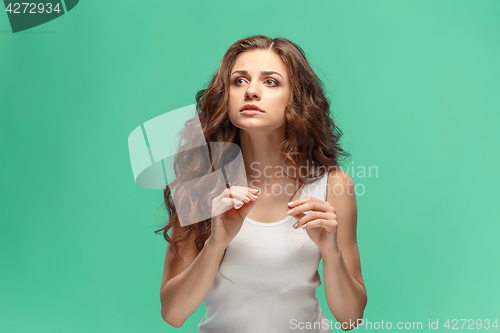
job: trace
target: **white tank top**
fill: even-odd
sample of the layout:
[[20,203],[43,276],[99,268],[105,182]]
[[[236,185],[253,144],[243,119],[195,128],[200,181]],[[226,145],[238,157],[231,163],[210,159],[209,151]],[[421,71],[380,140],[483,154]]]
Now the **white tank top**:
[[[210,289],[204,300],[207,310],[206,315],[198,325],[199,333],[273,333],[294,332],[321,333],[332,332],[316,296],[316,288],[322,284],[318,270],[321,254],[319,249],[302,228],[294,229],[293,225],[298,219],[291,215],[279,221],[271,223],[258,222],[246,217],[239,232],[227,247],[225,257]],[[324,176],[315,180],[306,182],[301,193],[301,198],[309,196],[325,201],[328,171]]]

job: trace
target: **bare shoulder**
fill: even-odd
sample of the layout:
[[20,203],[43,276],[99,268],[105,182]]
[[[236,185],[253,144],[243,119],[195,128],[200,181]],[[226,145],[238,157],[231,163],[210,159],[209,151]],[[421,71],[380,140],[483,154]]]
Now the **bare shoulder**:
[[339,167],[335,167],[330,170],[328,175],[327,190],[327,202],[329,198],[330,199],[338,200],[342,198],[349,201],[355,200],[354,182],[348,173],[347,173]]
[[326,201],[334,208],[337,218],[339,233],[338,232],[339,242],[346,241],[348,238],[351,242],[356,240],[357,212],[357,207],[354,183],[351,177],[346,172],[339,168],[333,168],[329,173],[327,185]]

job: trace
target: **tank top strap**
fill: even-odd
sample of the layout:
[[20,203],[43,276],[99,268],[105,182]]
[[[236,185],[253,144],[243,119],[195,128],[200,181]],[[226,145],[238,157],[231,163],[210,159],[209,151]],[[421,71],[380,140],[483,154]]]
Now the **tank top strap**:
[[321,177],[315,180],[312,180],[308,182],[304,185],[303,193],[300,197],[305,197],[309,196],[314,197],[320,200],[326,200],[327,187],[328,177],[328,172],[324,172],[326,173]]

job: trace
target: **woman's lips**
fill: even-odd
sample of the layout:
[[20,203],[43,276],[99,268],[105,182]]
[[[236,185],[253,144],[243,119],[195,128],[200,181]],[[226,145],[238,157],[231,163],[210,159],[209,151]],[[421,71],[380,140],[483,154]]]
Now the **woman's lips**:
[[[248,114],[250,115],[255,114],[264,113],[264,111],[260,109],[261,108],[254,104],[247,104],[241,108],[240,111],[240,112],[244,114]],[[256,111],[253,113],[243,113],[246,111]],[[258,113],[255,113],[256,112]]]
[[253,115],[261,114],[265,113],[257,110],[252,109],[248,109],[246,110],[240,111],[241,114],[248,115]]

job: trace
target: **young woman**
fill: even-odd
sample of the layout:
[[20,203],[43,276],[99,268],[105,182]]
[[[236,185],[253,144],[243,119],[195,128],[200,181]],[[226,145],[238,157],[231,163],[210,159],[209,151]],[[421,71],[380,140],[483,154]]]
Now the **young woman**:
[[[341,132],[330,117],[329,102],[324,95],[322,83],[310,67],[301,48],[287,39],[259,35],[239,40],[230,47],[222,59],[219,69],[206,89],[197,95],[197,107],[206,142],[231,142],[240,146],[249,187],[233,186],[227,189],[212,202],[214,206],[231,208],[207,220],[181,228],[169,188],[165,188],[165,202],[169,215],[169,223],[162,230],[168,243],[160,294],[162,318],[173,327],[180,327],[203,301],[208,309],[206,315],[198,326],[199,332],[252,332],[330,332],[334,324],[327,319],[315,294],[316,288],[322,283],[317,268],[323,259],[323,278],[328,308],[345,331],[354,328],[362,317],[368,298],[362,277],[356,237],[357,212],[353,181],[339,166],[339,159],[350,155],[339,146]],[[212,170],[214,165],[202,165],[195,159],[183,159],[182,163],[198,170]]]

